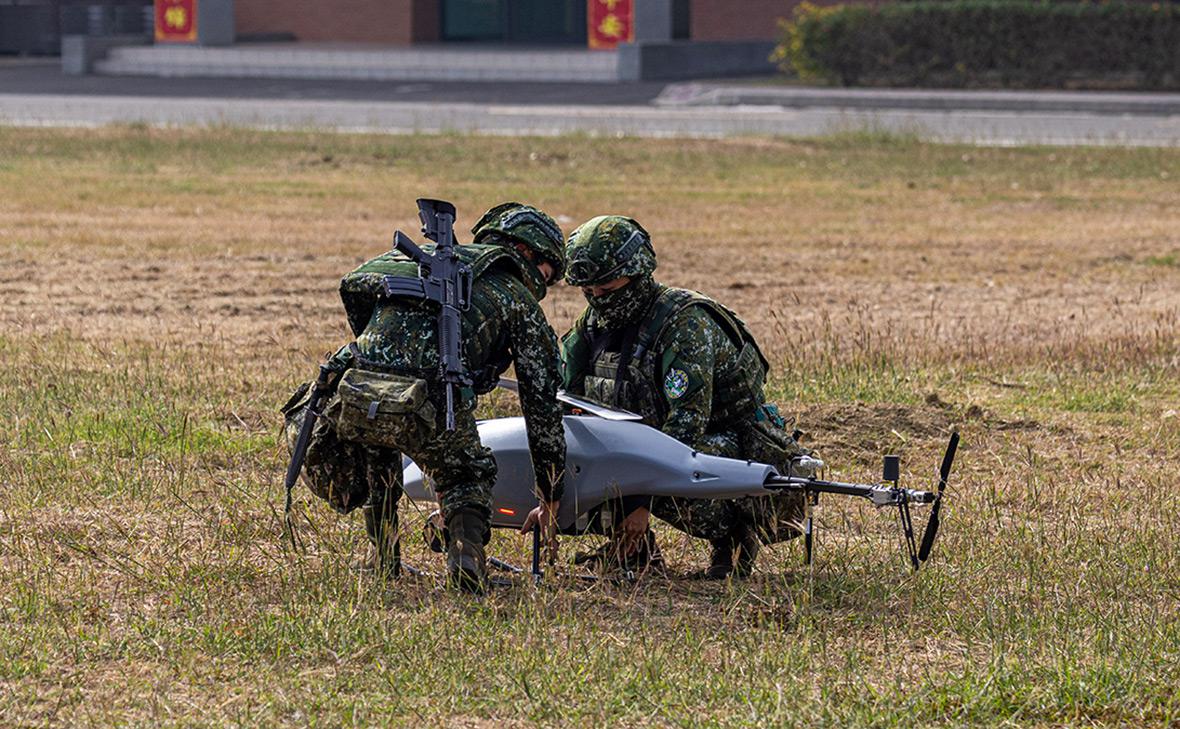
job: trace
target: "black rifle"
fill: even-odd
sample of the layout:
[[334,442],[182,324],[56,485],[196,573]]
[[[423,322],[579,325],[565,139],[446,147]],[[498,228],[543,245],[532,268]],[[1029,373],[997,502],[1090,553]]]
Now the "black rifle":
[[320,365],[318,377],[312,384],[303,422],[287,470],[284,484],[286,492],[285,507],[285,521],[293,546],[295,542],[295,536],[290,517],[292,502],[292,492],[301,471],[314,426],[322,412],[321,405],[324,398],[331,390],[330,380],[336,369],[326,363]]
[[473,278],[470,267],[461,262],[455,251],[453,228],[456,215],[455,206],[448,202],[424,198],[417,200],[423,235],[436,243],[433,253],[426,253],[399,230],[394,234],[394,248],[419,265],[419,277],[386,276],[384,280],[384,296],[419,298],[436,302],[440,306],[438,317],[439,377],[446,390],[446,429],[455,429],[454,402],[456,389],[470,386],[472,382],[462,362],[461,339],[461,312],[468,309]]

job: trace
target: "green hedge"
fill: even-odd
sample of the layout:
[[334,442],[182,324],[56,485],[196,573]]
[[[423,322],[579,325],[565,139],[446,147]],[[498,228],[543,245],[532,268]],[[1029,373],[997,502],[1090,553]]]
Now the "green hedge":
[[893,2],[876,6],[846,5],[819,7],[806,2],[797,7],[792,19],[781,23],[783,38],[774,55],[782,70],[796,73],[805,80],[822,80],[848,85],[1079,87],[1177,88],[1180,84],[1180,7],[1170,3],[1058,3],[1021,0],[920,0],[916,2]]

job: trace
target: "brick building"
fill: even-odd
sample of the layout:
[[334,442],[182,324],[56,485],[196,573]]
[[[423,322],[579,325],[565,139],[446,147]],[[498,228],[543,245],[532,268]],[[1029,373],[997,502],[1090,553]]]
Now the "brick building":
[[[799,0],[153,0],[119,0],[0,0],[0,10],[8,2],[43,4],[45,24],[68,3],[78,5],[87,27],[61,30],[64,72],[130,75],[339,78],[382,80],[624,81],[696,78],[774,72],[769,58],[777,32],[777,20],[788,15]],[[108,16],[140,19],[136,28],[124,23],[93,23]]]
[[[611,0],[235,0],[235,23],[239,36],[289,34],[302,41],[364,42],[407,45],[423,43],[482,42],[532,45],[547,44],[586,45],[588,3],[616,4]],[[794,0],[632,0],[635,41],[766,41],[774,38],[777,18],[788,16]]]

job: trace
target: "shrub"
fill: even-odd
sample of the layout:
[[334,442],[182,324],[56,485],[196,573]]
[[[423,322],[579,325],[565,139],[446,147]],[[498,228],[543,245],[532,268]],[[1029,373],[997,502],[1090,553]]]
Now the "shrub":
[[797,7],[792,20],[781,22],[783,37],[773,56],[783,70],[797,73],[803,80],[820,80],[847,85],[979,86],[984,85],[1038,87],[1130,85],[1151,88],[1180,87],[1180,9],[1170,3],[1055,3],[1026,0],[921,0],[878,5],[840,5],[821,7],[805,2]]

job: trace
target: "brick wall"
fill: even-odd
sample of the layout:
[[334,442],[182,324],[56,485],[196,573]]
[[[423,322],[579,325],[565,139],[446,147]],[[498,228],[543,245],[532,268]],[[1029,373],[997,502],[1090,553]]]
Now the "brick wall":
[[777,19],[789,17],[798,0],[691,0],[691,39],[705,41],[740,40],[777,40]]
[[301,41],[365,42],[399,44],[437,40],[439,35],[439,0],[297,0],[235,0],[236,30],[238,34],[291,32]]

